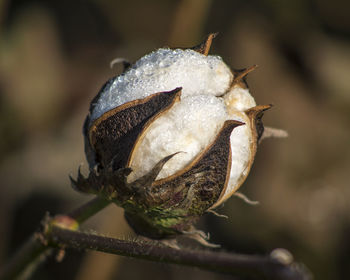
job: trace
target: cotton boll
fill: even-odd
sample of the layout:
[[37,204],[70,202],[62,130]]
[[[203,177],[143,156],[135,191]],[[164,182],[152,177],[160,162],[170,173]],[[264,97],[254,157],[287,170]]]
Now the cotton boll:
[[130,166],[133,171],[128,177],[128,181],[131,182],[150,171],[157,162],[167,156],[176,152],[180,152],[165,164],[158,176],[157,179],[165,178],[177,172],[193,161],[195,157],[209,145],[214,139],[227,117],[226,111],[222,100],[213,96],[207,95],[197,95],[184,97],[167,112],[154,121],[147,129],[132,155]]
[[143,57],[139,60],[126,72],[112,80],[103,90],[93,109],[91,117],[91,121],[96,119],[106,112],[120,105],[133,100],[144,98],[156,92],[169,91],[182,86],[182,98],[192,95],[196,95],[203,94],[217,96],[224,94],[229,88],[233,76],[228,66],[222,61],[221,57],[215,56],[206,56],[192,50],[170,49],[160,49]]
[[91,103],[89,113],[84,124],[85,148],[90,167],[90,175],[86,178],[79,172],[76,180],[70,178],[74,187],[83,192],[97,194],[105,200],[109,200],[124,208],[126,219],[136,233],[154,239],[173,238],[179,234],[183,234],[209,246],[202,233],[194,228],[194,223],[205,213],[217,207],[230,197],[241,185],[249,173],[263,128],[261,117],[270,105],[256,105],[242,79],[257,66],[232,72],[220,57],[208,55],[211,43],[216,34],[210,34],[202,44],[187,50],[175,49],[160,49],[143,57],[130,67],[123,74],[108,81]]

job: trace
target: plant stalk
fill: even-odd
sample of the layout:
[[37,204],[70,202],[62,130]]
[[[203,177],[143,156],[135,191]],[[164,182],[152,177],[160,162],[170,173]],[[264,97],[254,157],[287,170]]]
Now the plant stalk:
[[169,263],[201,268],[206,270],[234,275],[234,276],[249,277],[249,279],[290,280],[302,280],[311,279],[307,269],[302,265],[294,263],[284,264],[269,256],[257,256],[251,255],[231,254],[223,252],[198,250],[180,249],[175,249],[164,245],[158,242],[133,241],[123,240],[61,228],[53,225],[51,232],[49,245],[63,248],[86,249],[147,260],[165,263]]

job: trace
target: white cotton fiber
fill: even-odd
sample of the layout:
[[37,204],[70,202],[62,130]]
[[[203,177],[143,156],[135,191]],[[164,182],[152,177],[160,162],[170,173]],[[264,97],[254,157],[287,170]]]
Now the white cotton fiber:
[[158,179],[164,178],[174,174],[188,164],[215,139],[215,137],[222,126],[227,116],[224,104],[221,98],[217,98],[209,95],[198,95],[184,97],[167,112],[153,122],[147,130],[144,137],[134,153],[130,167],[134,170],[129,176],[127,181],[131,182],[150,171],[157,162],[167,156],[176,152],[180,152],[166,163],[157,178]]
[[237,126],[232,132],[230,138],[231,150],[231,154],[232,158],[231,163],[230,175],[225,192],[221,194],[221,199],[211,206],[211,208],[215,208],[229,198],[240,186],[243,182],[242,178],[246,176],[249,171],[249,162],[251,158],[252,154],[251,147],[252,137],[252,133],[250,125],[250,121],[244,112],[235,111],[231,111],[227,119],[233,119],[245,123],[245,125]]
[[255,100],[254,99],[251,95],[248,89],[243,88],[238,86],[235,86],[224,96],[225,104],[229,111],[235,111],[235,110],[243,112],[248,109],[253,107],[256,106]]
[[206,56],[192,50],[170,49],[160,49],[143,57],[139,60],[126,72],[118,77],[108,86],[103,91],[93,110],[91,117],[91,121],[96,119],[106,112],[120,105],[133,100],[143,98],[152,94],[163,91],[169,91],[182,86],[182,98],[192,95],[204,94],[215,96],[222,95],[228,90],[232,80],[233,75],[228,67],[219,56]]
[[250,126],[250,122],[248,118],[245,114],[240,112],[235,113],[230,115],[230,119],[238,120],[246,124],[235,128],[231,134],[230,140],[231,142],[231,149],[232,161],[231,166],[230,177],[227,188],[223,197],[227,196],[237,190],[239,186],[237,183],[239,182],[247,167],[248,163],[251,158],[251,152],[252,132]]

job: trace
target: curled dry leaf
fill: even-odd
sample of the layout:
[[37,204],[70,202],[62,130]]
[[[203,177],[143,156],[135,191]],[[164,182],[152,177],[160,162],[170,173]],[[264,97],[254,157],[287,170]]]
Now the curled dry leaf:
[[219,56],[209,56],[210,45],[215,35],[211,33],[201,45],[188,49],[160,49],[145,56],[127,68],[121,75],[111,79],[105,84],[91,103],[90,110],[84,125],[85,149],[90,168],[89,176],[85,178],[79,173],[77,181],[72,179],[73,185],[77,190],[98,195],[110,200],[124,208],[127,221],[138,234],[155,239],[171,238],[179,234],[185,234],[208,246],[205,235],[192,226],[204,213],[213,211],[236,192],[248,175],[254,159],[259,138],[263,136],[264,128],[261,120],[263,113],[272,105],[261,105],[257,106],[249,91],[245,78],[256,66],[232,72]]

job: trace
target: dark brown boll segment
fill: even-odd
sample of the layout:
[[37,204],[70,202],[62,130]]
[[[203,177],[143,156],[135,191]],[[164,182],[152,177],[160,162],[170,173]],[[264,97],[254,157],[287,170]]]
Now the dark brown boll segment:
[[114,81],[116,77],[112,77],[114,78],[109,79],[101,88],[97,95],[94,97],[90,103],[89,112],[84,122],[83,129],[84,141],[84,145],[86,157],[89,164],[90,170],[91,170],[97,165],[95,152],[93,149],[89,141],[89,137],[88,136],[91,123],[91,119],[90,117],[96,105],[96,104],[100,98],[101,94],[105,91],[106,88],[109,88]]
[[87,146],[88,144],[95,155],[95,162],[99,164],[99,168],[107,168],[111,166],[113,170],[126,167],[129,157],[138,136],[145,127],[155,118],[160,114],[168,109],[179,99],[181,92],[181,88],[177,88],[168,92],[162,92],[154,94],[146,98],[132,101],[122,105],[105,113],[91,124],[88,132]]

